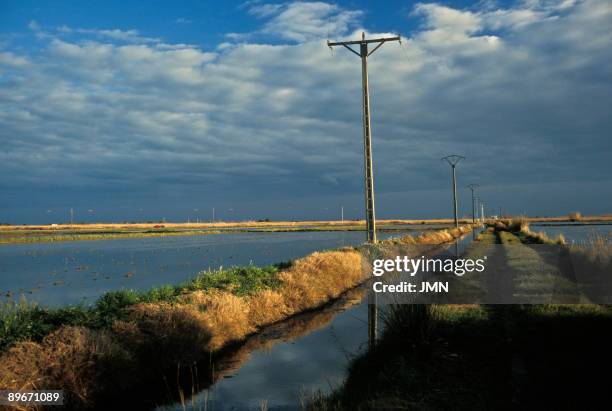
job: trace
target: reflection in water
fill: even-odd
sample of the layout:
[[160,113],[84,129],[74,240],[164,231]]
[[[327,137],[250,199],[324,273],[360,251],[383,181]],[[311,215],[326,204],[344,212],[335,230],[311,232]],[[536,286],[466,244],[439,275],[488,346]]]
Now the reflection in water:
[[174,405],[158,407],[158,411],[165,410],[201,409],[221,411],[259,409],[262,403],[266,403],[269,410],[279,410],[300,409],[300,403],[306,400],[319,390],[326,391],[342,383],[349,358],[366,348],[367,336],[366,326],[367,304],[359,304],[366,291],[364,286],[345,293],[343,298],[319,311],[302,314],[268,327],[264,331],[249,338],[242,344],[223,350],[208,361],[203,361],[195,366],[182,369],[179,377],[181,388],[175,387]]

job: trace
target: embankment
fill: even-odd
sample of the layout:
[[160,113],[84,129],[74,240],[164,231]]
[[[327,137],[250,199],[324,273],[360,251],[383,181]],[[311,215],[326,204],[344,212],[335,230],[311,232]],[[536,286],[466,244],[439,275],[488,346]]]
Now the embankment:
[[[0,387],[8,389],[64,389],[68,409],[94,408],[99,409],[121,404],[136,408],[144,406],[140,394],[155,392],[152,388],[167,382],[168,370],[176,370],[239,342],[270,325],[300,313],[321,307],[364,282],[369,276],[369,257],[372,245],[310,254],[289,264],[261,268],[246,267],[202,273],[189,283],[152,290],[146,293],[123,291],[110,293],[102,297],[93,308],[70,307],[54,310],[23,306],[4,308],[1,317],[4,333],[5,351],[0,359]],[[470,231],[470,225],[459,228],[381,242],[377,247],[380,252],[406,244],[437,244],[450,241]]]

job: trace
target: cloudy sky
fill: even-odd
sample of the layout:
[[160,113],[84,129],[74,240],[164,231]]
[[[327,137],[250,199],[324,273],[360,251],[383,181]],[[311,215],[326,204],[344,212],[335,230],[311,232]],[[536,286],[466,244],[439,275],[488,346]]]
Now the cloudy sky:
[[468,157],[458,168],[461,214],[471,213],[468,183],[481,184],[481,196],[494,214],[500,206],[514,214],[612,213],[612,1],[604,0],[445,1],[439,3],[400,1],[295,2],[185,2],[152,6],[149,1],[40,2],[11,0],[0,3],[0,222],[31,223],[67,221],[71,206],[78,221],[209,219],[212,207],[220,219],[273,219],[338,218],[343,205],[347,219],[363,216],[360,61],[345,49],[329,50],[324,41],[358,39],[364,30],[368,36],[401,34],[403,42],[386,44],[369,59],[377,210],[379,218],[415,218],[451,215],[450,168],[439,159],[454,152]]

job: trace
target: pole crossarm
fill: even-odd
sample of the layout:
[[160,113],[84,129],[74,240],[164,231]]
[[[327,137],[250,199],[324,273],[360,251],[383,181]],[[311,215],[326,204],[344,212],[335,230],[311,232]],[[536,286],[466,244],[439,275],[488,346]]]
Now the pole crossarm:
[[361,40],[341,42],[333,42],[327,41],[327,45],[331,48],[335,46],[343,46],[356,55],[361,58],[365,56],[362,53],[356,51],[349,45],[359,45],[361,46],[369,44],[378,43],[371,51],[367,52],[367,48],[361,50],[365,50],[365,55],[367,58],[371,55],[386,42],[395,41],[401,42],[401,37],[397,36],[384,38],[370,39],[366,40],[364,35]]
[[477,188],[481,186],[478,184],[470,184],[466,186],[473,191]]
[[441,161],[445,161],[450,165],[453,167],[457,165],[460,161],[465,159],[466,157],[458,155],[450,155],[441,158]]
[[329,46],[347,45],[351,45],[366,44],[383,42],[388,41],[401,41],[401,37],[397,36],[392,37],[383,38],[369,39],[365,40],[367,39],[362,38],[362,40],[349,41],[341,42],[332,42],[328,41],[327,44]]

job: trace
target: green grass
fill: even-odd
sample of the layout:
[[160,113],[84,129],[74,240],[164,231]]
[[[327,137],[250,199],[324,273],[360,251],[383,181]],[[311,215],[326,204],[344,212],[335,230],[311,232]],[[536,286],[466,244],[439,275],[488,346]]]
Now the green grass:
[[175,303],[180,295],[190,292],[201,290],[220,289],[239,295],[247,295],[265,288],[274,288],[280,286],[280,280],[276,277],[279,271],[290,266],[290,262],[258,267],[252,265],[200,272],[192,279],[178,285],[167,285],[151,289],[147,291],[123,290],[111,291],[101,296],[93,306],[76,305],[57,308],[47,308],[28,303],[25,299],[18,302],[0,303],[0,353],[15,342],[29,340],[39,341],[46,335],[64,325],[84,326],[95,329],[110,326],[117,319],[126,319],[130,306],[141,303],[164,302]]

